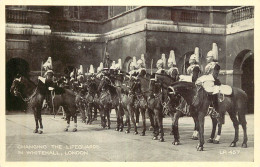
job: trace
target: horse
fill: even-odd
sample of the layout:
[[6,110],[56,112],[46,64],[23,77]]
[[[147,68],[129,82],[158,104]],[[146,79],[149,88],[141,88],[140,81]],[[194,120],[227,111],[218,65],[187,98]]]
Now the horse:
[[[42,134],[43,132],[43,128],[41,112],[42,108],[43,101],[47,95],[48,91],[49,83],[44,84],[42,80],[45,80],[43,79],[38,79],[38,83],[37,85],[34,83],[29,79],[23,76],[19,76],[15,78],[14,78],[10,91],[14,96],[18,96],[22,98],[22,100],[28,103],[29,103],[28,108],[29,109],[33,111],[36,125],[36,127],[33,132],[36,133]],[[60,94],[61,96],[61,101],[55,106],[54,107],[54,113],[52,114],[56,114],[59,106],[62,106],[64,109],[66,114],[67,126],[65,129],[67,132],[70,125],[70,117],[74,117],[74,127],[73,132],[77,132],[77,117],[76,112],[75,97],[74,93],[70,90],[56,87],[55,92],[56,94]],[[40,123],[40,128],[39,126]]]
[[[150,90],[152,93],[150,97],[148,99],[148,108],[153,111],[154,117],[154,135],[153,140],[157,140],[158,138],[159,133],[161,133],[161,135],[159,141],[162,142],[164,141],[163,120],[164,115],[170,115],[173,120],[173,114],[178,101],[176,100],[170,103],[170,100],[167,95],[167,89],[169,84],[174,82],[176,80],[175,79],[165,74],[159,74],[155,73],[155,79],[154,77],[150,79],[150,83],[149,84]],[[158,78],[158,76],[163,76],[168,78],[167,82],[163,81]]]
[[[133,91],[135,83],[133,78],[127,75],[125,75],[123,83],[125,83],[121,85],[120,98],[120,111],[123,111],[125,116],[126,116],[127,129],[125,132],[126,134],[130,133],[131,126],[130,122],[130,118],[132,122],[134,127],[134,135],[137,135],[138,133],[136,123],[135,116],[137,116],[136,110],[134,108],[134,99],[135,99],[134,95],[134,91]],[[121,125],[121,129],[123,130],[123,125]],[[123,123],[123,117],[122,120],[119,122]]]
[[150,74],[147,74],[143,75],[138,75],[137,77],[133,77],[134,81],[133,89],[135,97],[134,102],[134,109],[141,113],[142,117],[143,125],[143,130],[141,134],[141,136],[145,136],[146,128],[146,114],[145,116],[146,111],[148,112],[151,124],[151,127],[155,128],[154,127],[154,122],[153,111],[153,107],[152,109],[148,107],[148,97],[150,97],[152,91],[148,85],[150,84],[151,75]]
[[[92,110],[95,109],[96,111],[96,107],[94,101],[95,96],[97,92],[96,93],[98,86],[97,86],[99,82],[99,80],[98,82],[95,76],[93,76],[88,78],[86,84],[85,84],[87,91],[86,95],[84,97],[85,110],[87,111],[88,121],[87,119],[87,124],[91,124],[94,119],[93,117],[92,119]],[[96,115],[97,113],[95,111],[94,115],[95,119],[97,115]]]
[[[168,108],[169,108],[171,112],[168,113],[171,115],[172,121],[172,130],[171,135],[174,135],[174,140],[172,144],[177,145],[181,144],[180,143],[180,138],[178,128],[178,119],[183,115],[191,116],[193,119],[195,125],[194,127],[194,131],[192,135],[192,139],[194,140],[198,140],[198,138],[199,126],[197,117],[196,112],[189,112],[195,109],[194,108],[193,106],[189,106],[189,111],[184,111],[183,112],[182,107],[178,106],[177,108],[172,106],[169,106],[175,103],[176,105],[176,100],[179,101],[180,99],[175,96],[172,96],[166,95],[171,98],[169,98]],[[212,130],[211,135],[207,142],[210,143],[219,144],[219,140],[221,133],[222,128],[222,124],[217,124],[217,120],[214,114],[214,112],[209,112],[212,122]],[[157,75],[158,81],[165,85],[164,86],[164,87],[168,86],[174,83],[170,78],[169,80],[169,76],[163,75]],[[217,125],[218,125],[217,139],[214,139]],[[199,73],[199,71],[198,70],[194,70],[193,73]],[[184,108],[187,110],[188,105]],[[185,99],[181,98],[181,101],[183,100]],[[180,104],[180,105],[184,104],[182,102]],[[178,108],[182,108],[180,109],[182,110],[178,109]]]
[[[207,114],[209,106],[211,103],[211,98],[208,92],[200,85],[196,85],[193,83],[185,82],[179,81],[181,82],[176,82],[171,85],[168,89],[170,95],[173,96],[179,95],[183,97],[189,105],[193,108],[192,112],[196,112],[198,120],[199,126],[199,142],[197,146],[197,151],[203,151],[204,145],[204,125],[205,117]],[[233,140],[230,145],[231,147],[235,147],[238,140],[239,131],[239,124],[241,124],[243,129],[244,135],[242,146],[243,148],[247,148],[247,140],[246,119],[245,115],[247,111],[247,96],[245,92],[240,88],[232,87],[232,95],[225,95],[224,98],[218,101],[219,109],[216,114],[219,124],[223,118],[226,111],[227,111],[229,115],[231,120],[232,120],[235,131],[235,136]],[[238,114],[238,120],[236,115]]]
[[[100,113],[101,117],[101,125],[103,128],[107,127],[107,129],[110,129],[110,113],[113,108],[118,112],[119,100],[116,89],[112,84],[112,83],[109,77],[105,76],[103,76],[100,83],[98,87],[99,96],[98,100],[99,100]],[[106,127],[106,117],[107,119],[107,123],[108,123]]]

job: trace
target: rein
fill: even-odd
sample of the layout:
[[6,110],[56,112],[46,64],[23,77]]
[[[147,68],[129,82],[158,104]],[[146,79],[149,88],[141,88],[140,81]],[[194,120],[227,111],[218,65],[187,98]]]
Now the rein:
[[35,88],[33,93],[30,97],[26,98],[22,97],[21,93],[18,91],[19,96],[21,97],[24,102],[29,103],[30,103],[30,102],[35,95],[36,95],[38,87],[38,84],[36,88]]

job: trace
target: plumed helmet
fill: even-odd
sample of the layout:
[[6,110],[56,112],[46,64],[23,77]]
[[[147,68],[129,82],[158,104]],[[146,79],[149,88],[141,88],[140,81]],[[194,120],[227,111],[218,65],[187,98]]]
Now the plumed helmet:
[[212,49],[213,55],[215,60],[218,60],[218,47],[216,43],[213,43],[212,45]]
[[145,69],[146,66],[144,54],[141,55],[141,59],[143,62],[143,66]]
[[212,50],[211,50],[207,53],[207,57],[214,57],[214,54]]
[[122,69],[122,64],[121,59],[118,59],[117,68],[118,69],[122,70],[120,69]]
[[159,59],[156,64],[157,67],[163,67],[163,60],[161,59]]
[[168,65],[172,64],[175,65],[176,65],[175,54],[173,50],[171,50],[170,53],[168,61]]
[[137,67],[139,67],[143,66],[143,60],[141,59],[140,58],[137,62]]
[[83,66],[81,64],[80,67],[78,71],[78,75],[83,75]]
[[163,66],[165,69],[166,65],[166,57],[164,53],[163,53],[161,57],[161,59],[163,63]]
[[136,57],[134,55],[133,60],[131,64],[133,67],[136,67],[137,65]]
[[113,61],[111,66],[110,69],[116,69],[116,66],[115,68],[116,64],[115,61]]
[[48,57],[47,61],[41,66],[46,70],[53,69],[52,64],[52,58],[50,57]]
[[197,55],[193,54],[190,56],[189,63],[193,62],[192,61],[192,60],[196,61],[196,56]]
[[196,62],[199,63],[199,48],[197,47],[195,47],[194,53],[196,57],[195,58]]
[[92,64],[90,66],[89,72],[90,74],[94,74],[94,68]]

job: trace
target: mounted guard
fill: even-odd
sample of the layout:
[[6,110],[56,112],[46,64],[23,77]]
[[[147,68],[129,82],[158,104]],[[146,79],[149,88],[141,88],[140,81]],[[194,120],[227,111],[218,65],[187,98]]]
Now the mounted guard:
[[52,104],[51,106],[51,102],[52,96],[51,98],[52,92],[54,89],[54,73],[52,69],[53,69],[52,62],[52,58],[50,57],[49,56],[47,60],[42,66],[42,68],[47,72],[45,72],[43,77],[40,76],[39,79],[47,86],[49,91],[51,92],[47,94],[46,97],[43,102],[43,108],[48,107],[46,108],[51,108]]

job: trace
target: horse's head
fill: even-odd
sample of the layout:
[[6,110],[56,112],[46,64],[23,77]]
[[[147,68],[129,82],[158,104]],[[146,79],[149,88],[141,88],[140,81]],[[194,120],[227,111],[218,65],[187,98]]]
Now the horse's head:
[[22,94],[24,90],[24,77],[19,75],[17,75],[14,79],[11,86],[10,91],[12,95],[17,96]]
[[101,91],[102,88],[104,88],[109,85],[112,85],[112,83],[109,77],[105,76],[103,77],[102,78],[98,87],[98,91]]
[[182,96],[187,102],[189,104],[193,103],[193,99],[195,98],[196,92],[197,91],[196,88],[195,84],[191,82],[187,82],[179,81],[181,82],[176,82],[170,86],[168,88],[168,96],[171,98],[176,98],[176,96]]

